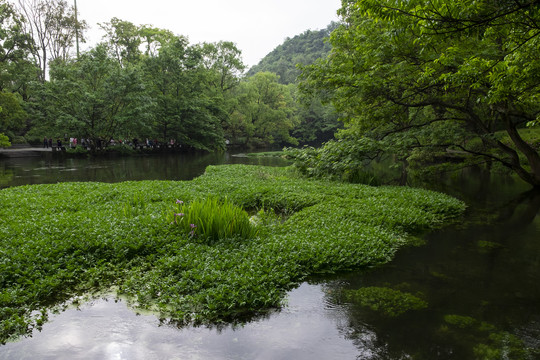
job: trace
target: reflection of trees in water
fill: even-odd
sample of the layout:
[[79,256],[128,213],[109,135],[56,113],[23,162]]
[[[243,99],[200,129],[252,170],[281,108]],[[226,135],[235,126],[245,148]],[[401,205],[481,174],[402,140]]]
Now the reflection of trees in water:
[[390,317],[378,314],[371,310],[347,299],[346,292],[357,290],[357,285],[339,280],[325,282],[322,286],[326,296],[327,307],[333,309],[330,313],[341,335],[352,342],[360,350],[356,359],[410,359],[409,354],[418,353],[410,344],[417,344],[426,338],[418,338],[411,343],[407,340],[416,332],[418,337],[424,335],[414,330],[422,327],[419,322],[410,321],[410,316],[405,316],[409,321],[403,321],[403,317]]
[[[506,350],[511,359],[528,359],[540,355],[540,284],[540,191],[525,191],[507,201],[508,194],[502,195],[500,203],[486,202],[484,210],[476,203],[461,224],[429,234],[427,244],[421,247],[401,249],[391,263],[374,270],[353,274],[340,281],[328,281],[325,286],[327,301],[341,307],[349,320],[337,322],[340,332],[355,343],[361,354],[360,359],[406,359],[410,358],[431,359],[458,359],[473,358],[489,353],[502,355]],[[411,311],[395,318],[390,318],[347,299],[342,295],[348,291],[369,286],[388,287],[420,295],[430,304],[427,310]],[[477,211],[485,210],[490,214],[489,223],[478,222]],[[479,219],[487,220],[482,212]]]
[[505,223],[507,227],[521,228],[526,226],[533,222],[540,209],[540,190],[531,189],[533,190],[526,191],[520,194],[513,199],[498,207],[498,214],[499,212],[498,220]]
[[5,184],[0,184],[4,187],[32,184],[80,181],[112,182],[146,180],[190,180],[204,173],[207,166],[225,164],[250,164],[276,166],[283,166],[288,163],[281,158],[269,157],[258,158],[234,157],[227,153],[214,153],[193,153],[159,154],[121,157],[69,158],[57,157],[50,155],[38,158],[12,158],[4,166],[4,174],[8,170],[12,171],[13,177],[9,179],[3,177]]

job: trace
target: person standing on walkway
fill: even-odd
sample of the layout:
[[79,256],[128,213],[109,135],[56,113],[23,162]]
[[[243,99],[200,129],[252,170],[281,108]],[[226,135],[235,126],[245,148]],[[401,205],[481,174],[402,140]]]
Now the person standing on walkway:
[[49,141],[48,141],[47,137],[44,137],[43,142],[43,148],[48,148]]

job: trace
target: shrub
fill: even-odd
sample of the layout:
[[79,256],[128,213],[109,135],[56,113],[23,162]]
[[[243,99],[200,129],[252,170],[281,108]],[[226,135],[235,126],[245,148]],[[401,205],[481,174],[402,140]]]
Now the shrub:
[[120,145],[116,145],[109,147],[106,148],[106,152],[115,154],[124,155],[131,155],[136,153],[137,151],[132,147],[128,145],[124,144],[118,144]]
[[66,153],[72,155],[85,155],[89,154],[89,151],[85,148],[81,146],[76,146],[75,148],[67,147],[66,148]]
[[0,133],[0,148],[10,147],[11,145],[11,144],[8,137],[2,133]]

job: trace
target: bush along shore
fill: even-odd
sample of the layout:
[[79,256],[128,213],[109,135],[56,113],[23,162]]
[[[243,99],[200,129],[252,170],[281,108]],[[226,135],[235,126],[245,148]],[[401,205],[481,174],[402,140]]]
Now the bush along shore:
[[191,181],[150,181],[115,183],[64,183],[16,187],[0,190],[0,339],[2,343],[40,328],[46,320],[51,308],[68,304],[86,294],[113,291],[130,299],[132,306],[157,312],[163,318],[181,325],[238,322],[280,307],[286,293],[309,275],[349,270],[378,265],[390,261],[398,248],[411,242],[421,233],[440,226],[463,213],[465,204],[444,194],[418,189],[399,187],[377,187],[301,179],[293,169],[238,165],[209,166],[204,175]]

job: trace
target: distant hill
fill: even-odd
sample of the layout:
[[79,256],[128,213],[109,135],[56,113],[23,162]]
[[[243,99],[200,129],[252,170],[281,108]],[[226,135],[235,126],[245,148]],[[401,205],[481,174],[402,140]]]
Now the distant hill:
[[262,59],[258,64],[254,66],[248,71],[247,75],[251,76],[258,72],[268,71],[278,74],[280,78],[279,82],[286,85],[295,82],[300,72],[295,65],[299,63],[306,65],[313,63],[318,58],[325,57],[331,49],[331,45],[325,40],[338,25],[337,23],[333,22],[326,29],[320,30],[308,30],[303,33],[292,38],[288,38],[280,45]]

